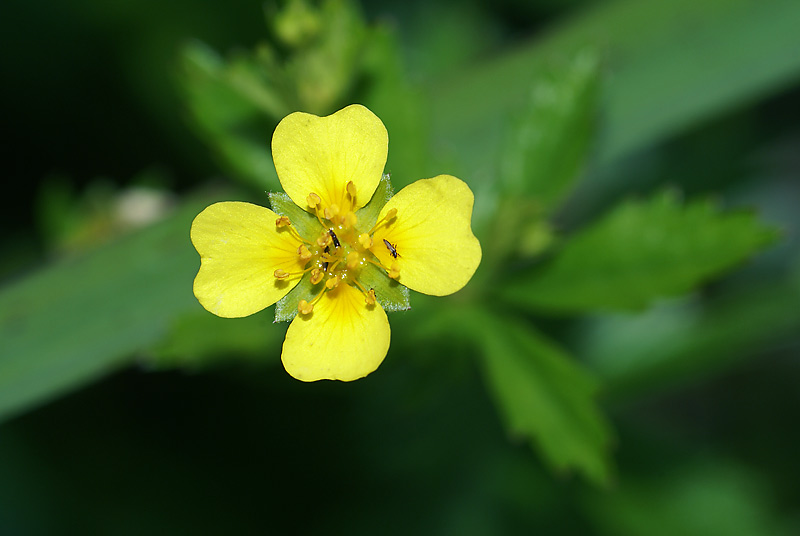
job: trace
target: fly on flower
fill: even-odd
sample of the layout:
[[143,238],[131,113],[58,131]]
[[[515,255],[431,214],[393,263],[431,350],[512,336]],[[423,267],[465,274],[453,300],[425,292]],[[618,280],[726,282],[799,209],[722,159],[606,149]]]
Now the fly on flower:
[[332,379],[350,381],[366,376],[379,366],[389,349],[390,331],[386,311],[408,308],[407,288],[438,297],[454,293],[467,284],[481,260],[481,248],[470,227],[474,197],[467,184],[449,174],[417,181],[392,196],[388,175],[382,175],[388,152],[388,134],[381,120],[362,105],[352,105],[326,118],[298,112],[283,118],[273,134],[272,151],[277,174],[286,194],[270,194],[272,210],[244,202],[222,202],[209,206],[196,217],[191,228],[191,239],[202,260],[193,291],[201,305],[216,315],[229,318],[247,316],[277,303],[276,320],[293,318],[286,334],[281,357],[287,372],[301,381]]

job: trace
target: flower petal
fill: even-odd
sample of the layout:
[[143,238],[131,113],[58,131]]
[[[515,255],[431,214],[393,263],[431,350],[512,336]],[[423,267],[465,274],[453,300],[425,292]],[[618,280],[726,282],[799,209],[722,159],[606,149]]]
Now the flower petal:
[[287,372],[297,379],[304,381],[327,379],[350,381],[366,376],[380,365],[388,351],[390,339],[390,329],[387,317],[380,305],[367,306],[361,292],[346,284],[340,284],[336,289],[327,292],[314,306],[313,314],[307,315],[297,315],[288,328],[282,352],[282,361]]
[[[431,179],[419,180],[402,189],[382,209],[379,220],[390,210],[397,209],[396,219],[378,228],[373,235],[374,245],[371,250],[385,267],[389,267],[396,261],[400,267],[399,282],[413,290],[431,295],[442,296],[458,291],[470,280],[481,260],[481,246],[471,229],[471,221],[474,198],[473,193],[463,181],[448,175],[441,175]],[[395,260],[383,239],[395,246],[398,256]]]
[[[381,120],[366,108],[360,105],[351,105],[329,116],[322,117],[300,112],[293,113],[283,119],[276,128],[272,141],[272,154],[277,173],[284,190],[299,207],[307,208],[307,197],[312,191],[321,197],[323,208],[333,204],[354,209],[362,206],[368,202],[381,179],[388,153],[388,134]],[[356,203],[351,207],[345,196],[346,183],[353,181],[356,188]]]
[[282,298],[299,280],[299,276],[284,280],[277,280],[274,276],[274,271],[279,268],[289,272],[297,272],[303,268],[296,251],[300,243],[286,228],[276,228],[277,214],[266,208],[243,202],[221,202],[209,206],[194,219],[191,229],[191,239],[201,258],[201,267],[194,281],[194,294],[203,307],[218,316],[230,318],[247,316],[261,310]]

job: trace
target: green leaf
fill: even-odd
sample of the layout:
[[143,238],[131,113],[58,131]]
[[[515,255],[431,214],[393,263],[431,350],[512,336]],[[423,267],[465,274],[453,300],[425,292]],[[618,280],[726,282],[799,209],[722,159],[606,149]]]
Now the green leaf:
[[576,469],[596,484],[607,485],[612,474],[608,453],[611,440],[611,428],[594,401],[597,390],[596,381],[561,349],[529,326],[512,317],[499,317],[480,312],[473,312],[464,323],[474,333],[479,334],[478,341],[483,351],[483,361],[490,387],[511,432],[531,442],[534,447],[555,470],[562,471]]
[[657,298],[685,293],[711,277],[741,262],[776,239],[777,231],[760,223],[753,213],[743,211],[723,213],[710,200],[695,201],[682,205],[674,193],[666,192],[645,201],[631,201],[622,204],[600,221],[570,238],[552,260],[512,280],[502,291],[503,297],[513,303],[537,309],[568,313],[596,310],[641,309]]
[[161,339],[177,316],[201,309],[192,293],[192,282],[199,266],[199,258],[189,239],[190,223],[206,203],[192,200],[167,220],[88,254],[59,262],[38,271],[0,290],[0,419],[4,419],[130,363],[134,355]]
[[594,132],[597,113],[599,80],[597,55],[587,49],[568,60],[555,65],[538,76],[530,92],[527,104],[520,110],[501,156],[499,186],[503,194],[513,198],[521,196],[534,200],[539,213],[543,214],[554,210],[571,190],[583,167]]

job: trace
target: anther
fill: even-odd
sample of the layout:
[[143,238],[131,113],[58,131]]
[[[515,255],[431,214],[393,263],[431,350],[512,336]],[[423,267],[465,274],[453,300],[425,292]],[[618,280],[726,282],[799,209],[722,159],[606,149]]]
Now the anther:
[[400,268],[399,263],[395,261],[392,264],[389,271],[388,272],[388,276],[393,279],[397,279],[399,277],[400,273]]
[[339,283],[339,278],[337,277],[331,277],[325,282],[325,286],[330,290],[331,290],[337,287]]
[[356,196],[357,191],[355,185],[353,181],[349,181],[346,185],[346,190],[349,195],[353,198],[357,197]]
[[324,276],[324,271],[318,268],[314,268],[311,272],[310,280],[313,286],[321,282]]
[[393,208],[389,210],[384,218],[387,221],[392,219],[396,217],[397,213],[397,208]]
[[361,255],[356,251],[351,251],[346,258],[346,264],[347,268],[351,270],[355,268],[360,264],[361,260]]
[[343,220],[344,226],[347,228],[352,228],[356,226],[358,220],[356,214],[351,211],[345,214]]
[[339,206],[335,204],[332,204],[324,209],[324,214],[325,218],[329,220],[333,220],[333,218],[339,214]]
[[324,248],[330,244],[331,244],[332,240],[332,238],[328,232],[326,232],[318,238],[316,242],[319,246],[319,247]]
[[307,315],[313,312],[313,305],[306,300],[302,298],[298,303],[298,311],[302,314]]
[[274,272],[274,277],[277,279],[284,279],[288,278],[290,274],[287,272],[281,269],[276,269]]
[[283,227],[289,226],[292,224],[287,216],[280,216],[280,217],[276,219],[276,225],[278,228]]
[[358,238],[359,242],[364,249],[369,249],[373,247],[374,242],[371,236],[367,233],[362,233]]
[[316,208],[321,202],[321,198],[316,194],[312,192],[307,197],[307,204],[312,208]]
[[298,248],[297,250],[300,260],[304,262],[309,260],[312,256],[311,252],[305,244],[301,244]]

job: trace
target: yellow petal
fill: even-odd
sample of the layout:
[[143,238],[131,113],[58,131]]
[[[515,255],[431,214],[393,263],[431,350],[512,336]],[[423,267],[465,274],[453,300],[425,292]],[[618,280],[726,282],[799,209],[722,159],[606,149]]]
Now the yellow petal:
[[[465,286],[475,272],[481,260],[481,247],[471,228],[471,220],[474,197],[470,189],[463,181],[448,175],[441,175],[431,179],[420,180],[404,188],[385,205],[379,216],[379,220],[392,209],[397,209],[396,219],[380,227],[374,232],[374,244],[371,250],[388,270],[395,262],[399,265],[399,282],[411,289],[427,294],[440,296],[453,293]],[[398,255],[395,259],[383,241],[384,239],[394,246]]]
[[[362,105],[351,105],[329,116],[322,117],[300,112],[293,113],[283,119],[276,128],[272,141],[272,154],[277,173],[284,190],[298,206],[308,209],[307,198],[311,192],[316,193],[322,199],[322,209],[335,204],[341,209],[361,207],[369,201],[381,178],[388,154],[388,135],[385,127],[378,117]],[[353,206],[345,195],[348,181],[353,181],[356,191],[356,200]]]
[[297,379],[304,381],[327,379],[350,381],[362,378],[378,368],[388,351],[390,339],[390,329],[387,317],[380,305],[366,306],[364,294],[346,284],[342,284],[327,293],[314,305],[313,313],[309,315],[297,315],[288,328],[282,352],[282,361],[287,372]]
[[274,271],[280,269],[292,273],[303,269],[296,250],[301,243],[285,227],[278,229],[276,225],[277,214],[266,208],[243,202],[221,202],[209,206],[196,217],[191,226],[191,239],[201,258],[201,266],[194,282],[194,294],[203,307],[218,316],[230,318],[248,316],[276,302],[291,290],[299,280],[299,276],[283,280],[275,280]]

